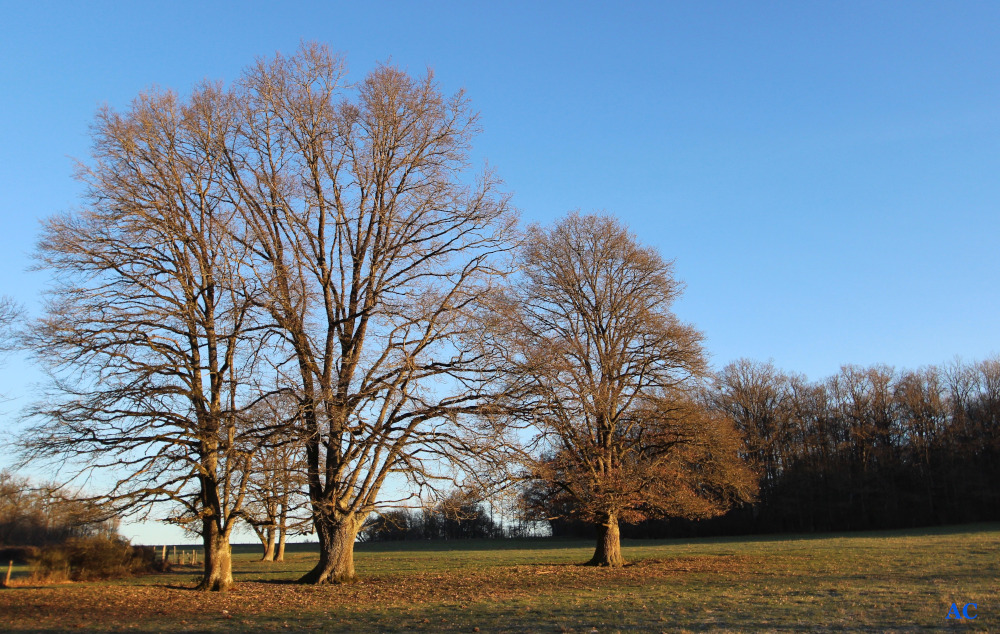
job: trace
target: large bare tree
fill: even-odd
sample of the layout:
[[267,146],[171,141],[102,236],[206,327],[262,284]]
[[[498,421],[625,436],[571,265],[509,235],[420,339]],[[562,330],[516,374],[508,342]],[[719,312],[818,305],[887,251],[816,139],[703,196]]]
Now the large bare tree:
[[206,85],[185,101],[170,92],[141,94],[127,111],[101,110],[94,124],[92,161],[80,166],[80,177],[88,189],[83,209],[48,219],[37,252],[38,265],[53,279],[44,316],[34,325],[27,344],[51,373],[50,393],[30,410],[34,424],[24,436],[26,458],[60,463],[69,457],[79,476],[99,471],[98,483],[108,483],[107,499],[118,512],[147,512],[154,503],[169,502],[178,508],[175,520],[191,523],[203,539],[206,556],[201,589],[226,590],[232,582],[228,537],[242,509],[247,458],[238,420],[253,395],[246,389],[259,349],[252,340],[255,282],[245,275],[246,248],[230,234],[236,209],[225,200],[219,149],[228,128],[224,94]]
[[672,275],[672,266],[650,248],[642,246],[622,224],[609,216],[573,214],[549,228],[531,226],[521,254],[523,275],[494,303],[489,331],[495,334],[494,354],[505,359],[510,393],[519,395],[539,433],[542,453],[532,464],[533,475],[547,481],[578,517],[597,524],[599,537],[592,565],[623,566],[618,523],[663,515],[701,517],[720,513],[733,500],[751,497],[754,487],[753,479],[738,457],[739,441],[732,422],[712,413],[695,398],[705,369],[700,332],[678,320],[669,308],[682,287]]
[[[286,442],[276,432],[304,443],[311,514],[321,545],[320,561],[305,580],[322,583],[353,579],[353,544],[358,531],[392,477],[426,488],[496,451],[495,427],[475,416],[489,403],[475,341],[478,334],[473,308],[501,274],[516,220],[492,173],[469,174],[467,156],[478,119],[463,95],[444,96],[430,73],[418,79],[390,66],[379,66],[355,87],[345,87],[343,62],[319,45],[306,45],[297,55],[260,61],[232,89],[204,85],[184,101],[171,94],[144,94],[124,116],[105,110],[95,124],[95,159],[81,171],[90,191],[84,211],[51,219],[39,248],[40,263],[56,280],[47,314],[34,330],[33,346],[53,372],[54,395],[33,410],[38,423],[26,437],[27,454],[37,458],[79,457],[89,469],[115,468],[120,477],[110,496],[124,508],[138,508],[165,499],[181,505],[177,521],[199,520],[207,551],[204,587],[224,589],[230,582],[227,541],[235,519],[246,516],[243,503],[258,446]],[[287,425],[257,426],[252,409],[278,387],[297,398],[295,414]],[[259,370],[266,355],[269,379]]]
[[240,111],[232,145],[223,148],[230,168],[230,197],[243,213],[247,242],[255,254],[253,266],[267,293],[265,305],[288,360],[278,368],[300,397],[300,433],[305,442],[310,505],[320,544],[320,562],[302,580],[321,584],[354,579],[353,547],[358,531],[379,502],[386,483],[395,474],[418,486],[431,486],[446,464],[454,465],[496,447],[489,426],[476,429],[465,415],[482,408],[481,373],[471,348],[462,343],[476,334],[470,311],[502,271],[498,268],[516,221],[492,173],[468,174],[467,161],[470,140],[477,130],[477,118],[463,94],[444,96],[430,73],[416,78],[392,66],[379,66],[354,87],[345,88],[343,62],[320,46],[308,45],[292,57],[277,56],[248,70],[237,89]]

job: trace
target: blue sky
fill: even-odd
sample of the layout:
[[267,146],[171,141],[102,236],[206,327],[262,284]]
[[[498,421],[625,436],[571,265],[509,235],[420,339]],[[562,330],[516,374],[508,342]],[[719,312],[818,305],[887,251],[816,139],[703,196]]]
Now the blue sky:
[[[0,1],[0,290],[34,309],[45,275],[26,272],[40,219],[78,204],[79,186],[72,180],[73,158],[87,160],[89,124],[101,103],[123,109],[141,89],[153,85],[185,91],[202,79],[231,81],[258,56],[293,52],[302,40],[319,40],[346,54],[353,80],[386,59],[416,74],[431,66],[447,92],[463,88],[483,117],[474,157],[497,168],[526,221],[547,222],[572,209],[603,210],[618,215],[645,241],[673,260],[688,289],[676,312],[705,332],[707,349],[716,367],[740,357],[771,359],[781,368],[820,379],[847,363],[884,363],[904,369],[1000,353],[1000,269],[996,252],[1000,212],[1000,2],[631,2],[440,2],[134,3]],[[10,426],[36,375],[22,358],[11,357],[0,374],[0,392],[14,399],[1,406],[0,423]]]

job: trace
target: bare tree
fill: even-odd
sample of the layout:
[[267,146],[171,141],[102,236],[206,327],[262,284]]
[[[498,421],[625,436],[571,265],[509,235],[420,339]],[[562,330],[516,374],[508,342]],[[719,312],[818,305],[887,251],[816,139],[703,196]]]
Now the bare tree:
[[713,377],[713,383],[709,395],[712,405],[733,420],[741,434],[746,450],[747,461],[761,479],[760,494],[762,504],[766,504],[778,482],[782,472],[791,459],[788,453],[791,447],[789,440],[790,428],[789,396],[788,379],[769,362],[764,363],[741,359],[727,365]]
[[493,306],[489,330],[496,334],[495,355],[505,357],[511,393],[530,400],[532,419],[539,430],[544,456],[532,464],[533,474],[552,483],[578,517],[597,524],[599,537],[592,565],[623,566],[618,523],[662,515],[705,517],[722,512],[733,499],[749,499],[754,489],[753,479],[738,457],[739,441],[732,422],[713,413],[694,398],[705,371],[700,332],[678,321],[669,308],[682,287],[672,276],[672,267],[651,248],[641,246],[627,229],[611,217],[571,214],[550,228],[531,227],[522,254],[523,275]]
[[246,508],[246,519],[263,546],[261,561],[283,562],[288,535],[308,531],[309,517],[301,517],[297,512],[305,505],[306,499],[301,495],[305,488],[305,470],[304,453],[301,445],[279,442],[260,447],[253,455],[250,465],[250,483]]
[[[34,330],[32,345],[53,374],[53,396],[32,411],[38,423],[26,436],[26,453],[35,458],[79,457],[85,470],[114,468],[121,475],[109,496],[123,509],[140,509],[166,499],[181,505],[176,521],[200,521],[207,552],[204,587],[223,590],[231,581],[227,539],[243,508],[253,458],[262,443],[281,444],[275,430],[246,424],[252,407],[280,384],[298,397],[294,424],[279,429],[304,443],[311,514],[321,545],[320,562],[305,580],[323,583],[353,579],[353,542],[389,478],[399,475],[417,487],[433,487],[437,478],[456,474],[496,450],[495,427],[474,416],[488,402],[473,340],[478,336],[472,308],[499,277],[516,220],[493,174],[468,175],[466,158],[477,120],[463,95],[443,96],[430,74],[418,80],[392,67],[378,67],[351,93],[342,85],[342,61],[313,44],[293,57],[259,62],[230,90],[205,85],[184,102],[171,94],[141,96],[125,116],[105,110],[96,122],[94,164],[81,170],[91,192],[84,212],[50,219],[38,252],[41,264],[58,278],[46,316]],[[266,354],[276,376],[263,382],[257,369]]]
[[[0,366],[6,361],[7,354],[13,350],[16,346],[16,334],[17,328],[24,315],[22,307],[17,304],[13,299],[7,296],[0,296]],[[3,387],[0,387],[0,402],[4,399]]]
[[291,394],[278,392],[260,401],[250,413],[251,424],[264,434],[245,434],[250,441],[246,452],[250,456],[245,519],[265,548],[261,560],[282,562],[288,535],[308,532],[309,516],[301,514],[309,499],[304,495],[306,466],[304,444],[296,432],[299,405]]
[[342,60],[312,44],[293,56],[263,61],[246,73],[237,90],[241,113],[232,145],[222,148],[230,168],[231,199],[241,208],[257,275],[267,292],[265,305],[289,360],[278,368],[300,397],[300,430],[306,449],[308,489],[314,525],[320,542],[320,561],[302,580],[321,584],[354,579],[353,547],[358,531],[379,502],[386,480],[396,473],[418,486],[431,486],[445,462],[453,464],[495,448],[488,426],[476,430],[464,415],[481,409],[480,372],[463,340],[476,334],[469,312],[499,274],[498,260],[516,223],[495,177],[488,172],[470,180],[466,167],[469,142],[477,130],[476,117],[462,93],[444,97],[430,73],[418,79],[390,66],[379,66],[350,91],[344,87]]
[[102,109],[93,125],[93,160],[78,169],[87,190],[85,209],[48,219],[37,252],[38,265],[54,279],[45,314],[34,326],[28,344],[51,374],[50,393],[30,410],[35,423],[23,438],[26,458],[61,464],[68,457],[81,478],[95,472],[111,480],[106,499],[117,512],[148,513],[154,503],[168,502],[178,506],[177,521],[192,522],[203,538],[206,557],[201,589],[225,590],[233,583],[228,541],[243,502],[246,468],[245,440],[238,437],[240,414],[253,397],[247,386],[260,347],[251,340],[255,285],[245,274],[246,249],[231,236],[235,210],[225,199],[217,148],[229,127],[224,95],[214,87],[205,85],[184,102],[172,93],[141,94],[125,113]]

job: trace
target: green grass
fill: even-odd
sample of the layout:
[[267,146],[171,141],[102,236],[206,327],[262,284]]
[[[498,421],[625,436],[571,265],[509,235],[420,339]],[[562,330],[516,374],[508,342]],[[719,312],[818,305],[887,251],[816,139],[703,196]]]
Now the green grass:
[[[61,630],[65,629],[230,631],[305,630],[376,632],[408,630],[444,631],[585,632],[715,630],[754,631],[816,630],[835,631],[909,631],[925,629],[1000,630],[1000,524],[872,533],[623,542],[623,551],[631,565],[619,571],[577,566],[592,555],[590,542],[546,540],[396,543],[358,546],[355,554],[360,583],[336,587],[310,587],[291,583],[316,561],[313,547],[290,545],[284,564],[259,563],[259,547],[234,547],[237,587],[225,596],[190,591],[198,576],[193,566],[168,574],[97,584],[75,584],[42,588],[17,588],[0,592],[0,630]],[[944,619],[951,603],[977,602],[979,619],[967,623]]]

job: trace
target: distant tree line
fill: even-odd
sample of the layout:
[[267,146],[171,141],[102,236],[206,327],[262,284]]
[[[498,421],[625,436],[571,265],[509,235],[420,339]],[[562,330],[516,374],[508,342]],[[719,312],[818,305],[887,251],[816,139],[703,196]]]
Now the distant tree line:
[[[1000,492],[996,486],[1000,472],[1000,358],[902,372],[880,365],[870,367],[844,366],[838,374],[817,382],[780,371],[773,364],[739,359],[717,374],[703,396],[706,403],[735,422],[744,439],[744,457],[760,477],[757,501],[737,506],[721,517],[695,522],[677,518],[622,526],[622,535],[632,537],[879,529],[1000,520]],[[552,533],[558,536],[586,535],[593,529],[564,519],[551,520]],[[530,509],[544,494],[536,483],[524,493]],[[551,516],[566,516],[563,509],[550,509]]]
[[[102,579],[141,574],[164,569],[164,562],[158,561],[152,548],[132,546],[118,534],[118,520],[110,516],[109,508],[76,492],[51,484],[36,483],[5,470],[0,470],[0,561],[26,563],[31,566],[29,584]],[[0,579],[0,587],[5,587],[6,579]]]
[[117,519],[108,519],[108,510],[89,500],[82,499],[55,486],[38,485],[3,469],[0,473],[0,548],[17,547],[41,547],[64,542],[69,539],[99,537],[111,538],[117,535],[118,523]]
[[495,522],[482,505],[471,503],[467,503],[453,508],[448,508],[441,504],[421,509],[394,509],[372,516],[362,529],[359,536],[362,541],[368,542],[484,538],[495,538],[504,536],[501,526]]

